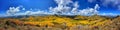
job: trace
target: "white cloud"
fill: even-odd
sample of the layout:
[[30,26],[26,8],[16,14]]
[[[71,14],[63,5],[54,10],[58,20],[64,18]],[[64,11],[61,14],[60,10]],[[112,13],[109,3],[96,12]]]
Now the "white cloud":
[[[11,16],[22,15],[28,15],[41,14],[50,14],[44,11],[42,11],[39,9],[35,9],[31,8],[30,10],[25,9],[23,6],[19,6],[17,7],[10,7],[9,10],[6,11],[7,15],[7,16]],[[19,12],[22,11],[24,12]],[[25,10],[27,11],[24,11]]]
[[53,14],[48,12],[37,10],[39,11],[27,11],[19,13],[14,14],[17,15],[36,15],[47,14],[51,14],[49,15]]
[[[75,14],[77,13],[78,7],[79,7],[78,2],[73,2],[70,0],[55,0],[55,2],[59,5],[54,8],[52,7],[49,8],[50,11],[54,12],[54,14],[67,14],[71,12]],[[70,5],[71,2],[73,7],[74,5],[74,8],[73,8],[67,5]]]
[[31,11],[27,11],[26,10],[25,15],[28,15],[32,13]]
[[25,10],[25,8],[22,8],[22,10]]
[[62,5],[69,5],[67,4],[71,3],[73,2],[71,0],[53,0],[59,5],[57,6]]
[[77,14],[78,10],[79,7],[78,2],[75,2],[73,5],[74,7],[71,12],[75,14]]
[[93,15],[98,13],[99,12],[95,9],[91,8],[87,8],[87,9],[80,10],[80,13],[78,14],[83,15]]
[[98,15],[112,15],[115,16],[119,14],[109,13],[103,13]]
[[22,7],[24,6],[19,6],[17,7],[8,7],[10,8],[6,11],[7,15],[8,16],[12,16],[18,13],[23,10],[24,10],[26,9]]
[[54,8],[52,7],[49,8],[49,10],[54,12],[54,14],[61,14],[66,13],[70,11],[71,7],[67,6],[68,5],[73,2],[70,0],[55,0],[55,1],[58,5],[58,6]]
[[[33,9],[32,7],[30,10],[25,9],[24,7],[20,7],[18,6],[18,7],[10,7],[10,9],[7,11],[7,14],[10,14],[10,15],[35,15],[35,14],[38,14],[39,15],[39,14],[58,14],[58,15],[93,15],[93,14],[97,14],[99,12],[97,11],[100,8],[98,4],[96,4],[96,6],[94,8],[86,8],[86,9],[79,10],[78,8],[79,8],[79,5],[78,2],[72,2],[71,0],[55,0],[56,3],[59,5],[53,8],[53,7],[51,7],[49,8],[49,12],[48,12],[44,10],[43,11],[39,9]],[[71,5],[72,4],[73,7],[67,5]],[[24,12],[19,12],[19,11],[24,11]],[[27,10],[27,11],[24,11],[24,10]],[[18,14],[17,12],[19,12]],[[70,4],[70,3],[72,3]]]
[[30,15],[37,14],[45,14],[45,12],[43,11],[36,11],[34,12],[29,12]]
[[8,11],[7,9],[7,15],[13,15],[20,11],[20,7],[10,7]]
[[100,7],[97,3],[94,8],[95,10],[96,8],[96,10],[100,8]]
[[[78,2],[73,2],[70,0],[55,0],[55,2],[59,5],[54,8],[52,7],[49,8],[50,11],[54,12],[54,14],[66,14],[64,15],[69,14],[79,15],[77,14],[84,15],[90,15],[93,14],[91,15],[96,14],[99,12],[97,10],[100,8],[98,4],[95,4],[97,5],[93,8],[87,8],[79,11],[78,7],[79,9],[79,5]],[[68,3],[72,3],[73,8],[67,5],[71,5]]]
[[98,11],[96,11],[100,8],[98,4],[96,4],[94,8],[89,8],[81,10],[80,10],[79,14],[82,15],[91,15],[98,14]]

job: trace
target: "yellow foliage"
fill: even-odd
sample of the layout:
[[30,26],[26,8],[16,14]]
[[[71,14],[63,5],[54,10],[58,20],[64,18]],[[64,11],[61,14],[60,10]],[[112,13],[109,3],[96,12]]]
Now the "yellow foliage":
[[37,25],[41,22],[24,22],[24,24],[31,25]]
[[38,25],[45,26],[47,25],[48,26],[54,26],[53,22],[52,24],[51,21],[43,21],[45,22],[42,22]]
[[77,24],[70,23],[70,22],[65,24],[69,27],[77,26],[75,25]]
[[53,21],[57,23],[62,23],[66,22],[64,19],[58,18],[55,20]]
[[[72,18],[63,17],[49,16],[43,16],[37,17],[38,22],[37,20],[36,22],[36,18],[35,18],[31,16],[32,17],[27,18],[30,20],[23,23],[26,23],[24,24],[35,25],[39,25],[41,27],[47,27],[45,26],[50,27],[54,27],[56,24],[55,23],[59,23],[56,25],[60,26],[59,25],[65,26],[63,25],[67,26],[68,27],[73,27],[79,25],[83,25],[96,26],[102,25],[107,22],[109,21],[107,20],[102,21],[103,19],[104,18],[100,19],[98,19],[102,17],[92,19],[94,18],[91,17],[87,18],[89,17],[83,16],[78,16],[72,19]],[[74,20],[77,19],[79,20]],[[53,23],[53,22],[54,22],[54,23]],[[65,24],[64,24],[64,23],[65,23]]]
[[80,24],[84,24],[85,25],[90,23],[90,22],[86,20],[83,20],[78,22]]
[[31,21],[35,20],[34,19],[34,17],[30,16],[28,19]]

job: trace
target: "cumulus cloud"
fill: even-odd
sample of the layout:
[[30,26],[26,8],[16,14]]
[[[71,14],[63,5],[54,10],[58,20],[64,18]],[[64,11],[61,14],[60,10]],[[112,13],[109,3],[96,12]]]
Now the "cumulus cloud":
[[20,11],[20,7],[10,7],[8,11],[7,9],[7,15],[13,15]]
[[100,8],[100,7],[97,3],[94,8],[96,10]]
[[50,7],[49,9],[51,9],[49,10],[56,14],[61,14],[67,12],[69,12],[70,8],[71,7],[63,6],[59,6],[54,8]]
[[87,9],[80,10],[80,15],[93,15],[98,13],[99,12],[95,9],[91,8],[87,8]]
[[[79,7],[78,2],[73,2],[70,0],[55,0],[55,2],[56,2],[58,6],[54,7],[56,8],[50,7],[49,10],[51,11],[55,14],[70,14],[70,12],[71,12],[75,14],[77,12],[78,8]],[[70,5],[70,3],[75,7],[73,8],[67,5]]]
[[[79,6],[78,2],[73,2],[70,0],[55,0],[55,2],[59,5],[54,8],[52,7],[49,8],[50,11],[54,12],[54,14],[66,14],[64,15],[68,14],[72,15],[70,14],[79,15],[90,15],[97,14],[99,12],[97,10],[100,8],[98,4],[95,4],[97,5],[93,8],[88,8],[81,10],[77,9],[79,8]],[[68,6],[70,2],[71,4],[72,2],[72,5],[73,7]]]
[[16,14],[22,10],[24,10],[26,9],[22,7],[24,6],[19,5],[21,6],[15,7],[9,7],[9,8],[6,12],[7,16],[11,16]]
[[71,7],[67,6],[68,5],[73,2],[70,0],[55,0],[55,1],[58,5],[58,6],[54,8],[52,7],[49,8],[49,10],[53,12],[55,14],[61,14],[66,13],[70,11]]
[[[94,8],[86,8],[86,9],[82,9],[82,10],[78,9],[79,8],[79,5],[77,1],[76,2],[74,2],[70,0],[54,0],[57,3],[57,6],[56,7],[51,7],[49,8],[49,12],[48,11],[44,10],[43,11],[39,9],[34,9],[32,8],[30,10],[25,9],[24,7],[19,7],[19,6],[18,7],[10,7],[9,10],[7,11],[7,14],[10,14],[10,15],[40,15],[40,14],[49,14],[50,15],[50,14],[58,14],[58,15],[94,15],[94,14],[97,14],[99,12],[97,11],[100,8],[99,5],[97,3]],[[24,11],[24,12],[20,12],[20,11]],[[20,12],[20,13],[17,13],[17,12]],[[71,6],[68,5],[71,5]],[[72,7],[71,7],[72,6]],[[25,11],[24,10],[25,10]]]
[[[45,11],[46,10],[43,11],[39,9],[35,9],[31,8],[32,9],[28,10],[23,7],[17,6],[19,7],[10,7],[8,11],[6,12],[8,16],[12,16],[23,15],[35,15],[46,14],[50,14],[50,13]],[[24,11],[25,12],[20,12],[20,11]],[[53,13],[51,13],[51,14],[52,14]]]
[[98,14],[98,9],[100,8],[98,4],[96,4],[94,8],[88,8],[81,10],[80,10],[79,14],[82,15],[91,15]]
[[71,12],[74,14],[77,14],[78,10],[79,7],[78,2],[75,2],[73,5],[74,7]]

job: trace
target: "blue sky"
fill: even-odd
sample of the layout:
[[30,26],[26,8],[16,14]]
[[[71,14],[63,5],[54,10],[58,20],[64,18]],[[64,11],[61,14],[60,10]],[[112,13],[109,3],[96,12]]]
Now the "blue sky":
[[[16,7],[14,8],[21,6],[19,10],[21,10],[17,13],[24,13],[30,11],[37,12],[35,11],[39,11],[34,9],[39,9],[41,11],[46,11],[47,12],[51,10],[49,9],[50,7],[54,8],[58,6],[58,4],[54,1],[56,0],[0,0],[0,16],[5,15],[7,15],[7,13],[6,13],[9,9],[11,7]],[[100,7],[97,11],[99,11],[98,15],[99,14],[104,15],[117,15],[115,14],[119,15],[120,13],[120,1],[119,3],[120,0],[69,0],[73,2],[79,2],[78,3],[79,7],[77,9],[81,10],[89,8],[94,8],[97,3]],[[75,8],[70,4],[68,5],[72,7],[70,8]],[[23,10],[21,9],[25,8],[25,10]],[[73,3],[73,4],[74,4],[75,3]],[[32,9],[33,10],[31,10],[31,9]]]

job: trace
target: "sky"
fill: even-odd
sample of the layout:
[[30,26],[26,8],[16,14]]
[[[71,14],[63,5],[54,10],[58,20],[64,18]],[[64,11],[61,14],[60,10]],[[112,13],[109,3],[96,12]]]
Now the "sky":
[[3,16],[9,16],[24,15],[30,15],[45,14],[52,14],[67,15],[91,15],[95,14],[102,15],[120,15],[120,1],[119,3],[120,0],[0,0],[0,17]]

